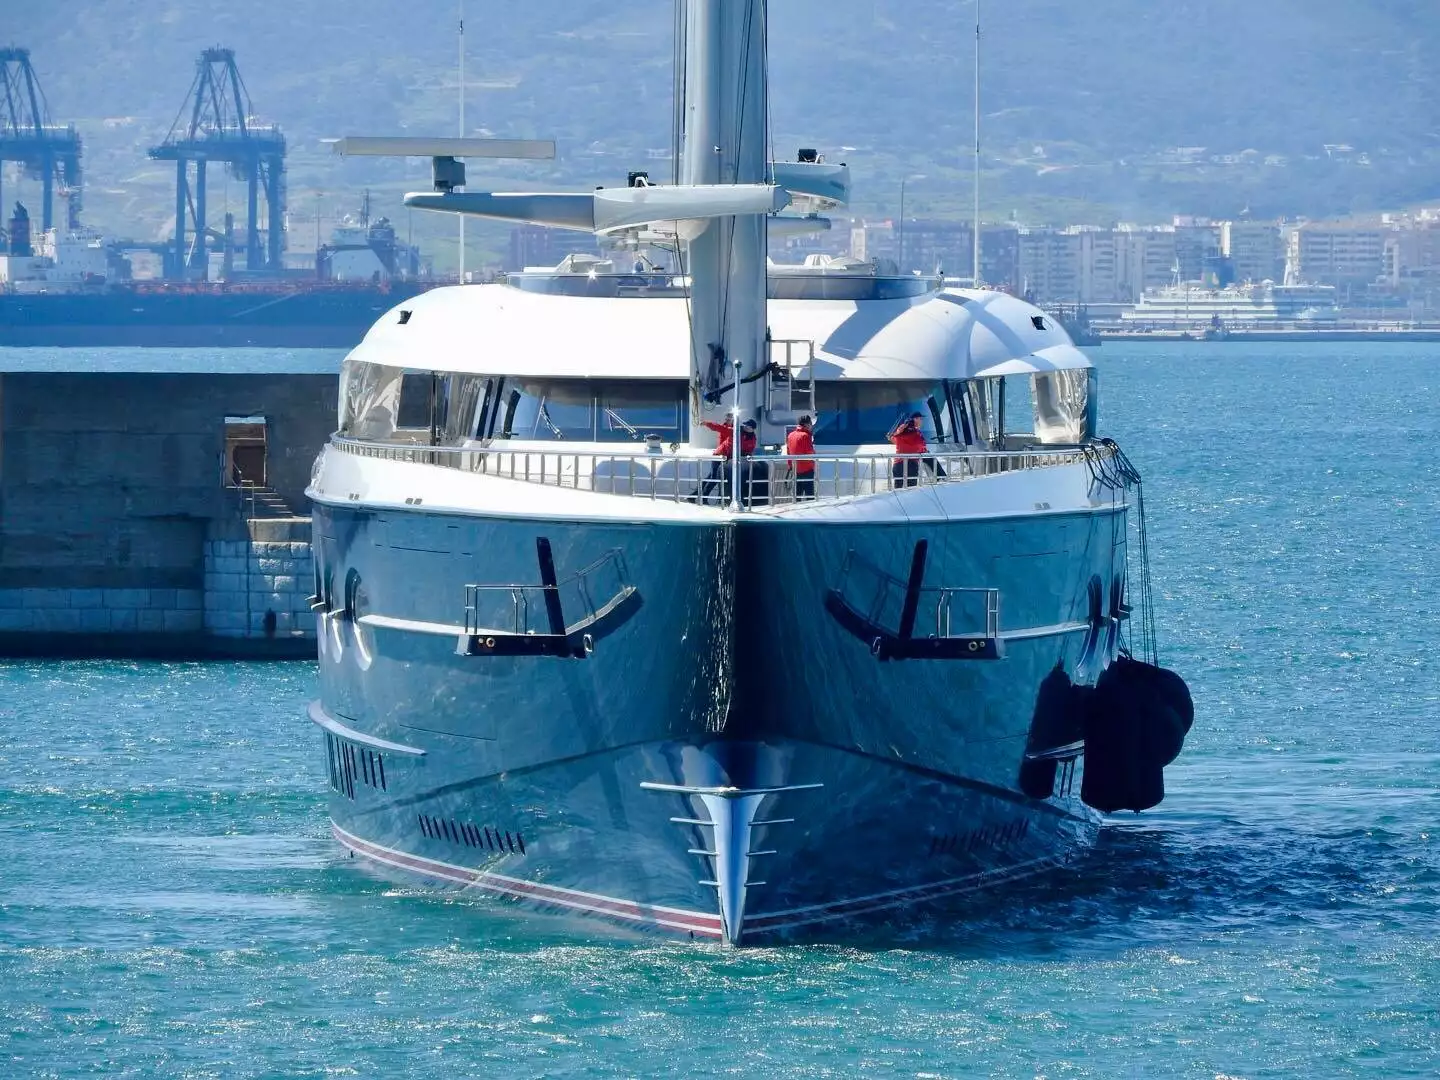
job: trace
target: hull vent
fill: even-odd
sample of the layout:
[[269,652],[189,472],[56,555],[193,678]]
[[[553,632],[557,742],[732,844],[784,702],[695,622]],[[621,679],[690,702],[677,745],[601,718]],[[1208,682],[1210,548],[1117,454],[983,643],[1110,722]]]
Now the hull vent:
[[358,784],[382,791],[389,791],[383,754],[356,746],[327,732],[325,736],[330,785],[333,790],[351,800],[355,800],[355,788]]
[[476,849],[502,853],[526,854],[526,847],[523,836],[519,831],[514,832],[487,827],[421,814],[416,816],[422,834],[428,838]]
[[1002,825],[990,825],[964,833],[931,836],[929,855],[936,856],[970,853],[980,848],[1001,846],[1023,838],[1028,834],[1029,819],[1021,819]]

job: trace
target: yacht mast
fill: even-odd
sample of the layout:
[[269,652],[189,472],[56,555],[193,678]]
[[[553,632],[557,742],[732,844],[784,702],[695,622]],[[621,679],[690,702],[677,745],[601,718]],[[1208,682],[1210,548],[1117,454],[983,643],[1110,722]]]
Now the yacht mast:
[[[767,76],[765,50],[766,0],[678,0],[683,6],[678,58],[683,68],[684,100],[680,154],[680,178],[683,185],[760,185],[769,182],[767,142]],[[712,218],[685,245],[684,269],[691,277],[691,327],[692,383],[701,391],[696,414],[730,405],[744,418],[758,417],[764,382],[758,376],[769,362],[766,344],[766,259],[767,221],[764,213]],[[721,391],[721,402],[705,401],[703,395]]]
[[975,138],[973,188],[974,197],[972,282],[975,289],[981,286],[981,210],[980,206],[981,154],[980,70],[981,56],[981,0],[975,0],[976,6],[974,70],[974,118]]
[[[458,137],[463,139],[466,133],[465,112],[465,49],[464,26],[464,0],[458,0],[458,114],[459,126]],[[458,279],[460,284],[464,284],[466,269],[466,219],[464,214],[458,214]]]

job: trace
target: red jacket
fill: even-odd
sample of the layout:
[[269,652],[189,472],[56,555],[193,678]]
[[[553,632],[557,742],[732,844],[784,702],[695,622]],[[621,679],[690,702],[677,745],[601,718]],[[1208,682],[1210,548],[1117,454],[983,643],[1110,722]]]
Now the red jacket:
[[[723,457],[728,457],[732,455],[733,441],[733,424],[721,424],[709,421],[702,421],[702,425],[720,434],[714,456]],[[757,445],[757,437],[754,431],[741,427],[741,456],[748,456],[753,454]]]
[[893,443],[898,453],[903,454],[922,454],[927,452],[928,448],[925,438],[917,425],[910,421],[906,421],[891,432],[888,439]]
[[[788,433],[786,439],[786,453],[793,456],[806,455],[814,455],[815,451],[812,434],[808,429],[797,427]],[[815,461],[802,460],[793,463],[797,477],[812,475],[815,470]]]

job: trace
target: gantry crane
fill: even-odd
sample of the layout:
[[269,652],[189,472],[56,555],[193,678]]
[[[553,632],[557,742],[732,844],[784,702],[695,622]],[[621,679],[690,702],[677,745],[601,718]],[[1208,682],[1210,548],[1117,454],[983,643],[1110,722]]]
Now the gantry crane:
[[[245,266],[248,271],[278,273],[282,270],[286,143],[279,127],[253,125],[250,98],[238,71],[233,50],[216,47],[202,51],[192,87],[164,142],[148,151],[150,159],[176,162],[175,236],[166,264],[166,275],[173,278],[206,277],[209,232],[207,228],[207,165],[209,161],[224,162],[234,177],[246,183]],[[262,251],[259,203],[262,193],[267,207],[266,243]],[[193,190],[189,180],[189,163],[195,164]]]
[[[31,63],[28,48],[0,47],[0,183],[3,183],[4,162],[18,162],[26,175],[40,180],[42,187],[42,229],[54,228],[54,203],[57,193],[67,200],[67,228],[77,229],[81,203],[81,141],[75,127],[56,125],[51,122],[46,101]],[[0,208],[4,207],[3,194],[0,190]]]

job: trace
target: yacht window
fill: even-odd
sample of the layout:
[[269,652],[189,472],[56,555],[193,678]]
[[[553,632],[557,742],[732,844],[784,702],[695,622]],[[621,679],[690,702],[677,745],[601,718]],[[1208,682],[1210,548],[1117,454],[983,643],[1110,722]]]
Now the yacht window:
[[648,435],[658,435],[665,441],[679,441],[685,438],[685,422],[688,412],[685,407],[685,384],[677,382],[662,382],[654,384],[627,384],[623,386],[602,386],[597,396],[597,438],[602,441],[629,441],[642,440]]
[[588,383],[561,383],[521,383],[510,393],[511,407],[505,416],[504,438],[546,441],[588,442],[595,438],[595,404],[590,396]]
[[475,436],[480,439],[488,439],[494,436],[500,412],[501,404],[504,399],[505,380],[501,377],[487,380],[484,399],[481,405],[480,413],[475,430]]
[[961,429],[968,445],[983,449],[994,446],[995,419],[999,414],[999,379],[977,379],[950,383],[951,399],[960,420]]
[[960,446],[974,446],[976,442],[974,429],[965,405],[963,384],[959,382],[947,382],[945,386],[947,401],[947,407],[950,417],[951,428],[954,435],[954,441]]
[[[836,445],[885,444],[888,434],[899,420],[916,410],[928,417],[934,416],[928,399],[943,400],[944,388],[930,382],[816,382],[816,413],[815,434],[817,443]],[[937,442],[946,432],[931,429],[925,434]]]
[[653,433],[673,442],[685,438],[687,418],[685,384],[679,381],[610,383],[587,380],[558,380],[542,383],[521,383],[512,393],[506,422],[501,428],[501,437],[528,440],[553,441],[638,441]]
[[445,408],[443,423],[437,423],[441,445],[457,445],[474,435],[479,423],[479,413],[486,387],[491,381],[487,376],[472,374],[453,374],[445,377],[443,397]]
[[1031,375],[1011,375],[999,380],[1001,384],[1001,426],[1007,441],[1018,438],[1022,441],[1033,441],[1033,415]]
[[514,433],[515,417],[523,396],[519,390],[513,388],[504,396],[503,417],[496,432],[496,437],[507,439],[512,438]]
[[396,427],[400,429],[429,429],[431,425],[431,412],[436,380],[432,372],[406,372],[403,377],[399,397]]
[[340,418],[340,433],[360,439],[381,441],[390,439],[394,436],[403,372],[400,368],[346,360],[343,367]]
[[583,390],[561,383],[544,385],[524,384],[511,393],[516,406],[507,418],[506,437],[523,440],[593,441],[594,437],[594,416],[593,401],[586,383]]
[[938,396],[933,393],[926,398],[926,404],[934,427],[935,437],[933,441],[937,443],[953,442],[953,429],[951,425],[948,410],[944,407],[945,397],[942,391]]
[[1039,442],[1046,444],[1078,444],[1092,437],[1094,430],[1096,373],[1094,369],[1072,369],[1041,373],[1033,376],[1033,391],[1035,434]]

